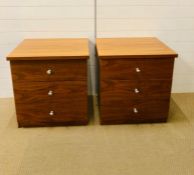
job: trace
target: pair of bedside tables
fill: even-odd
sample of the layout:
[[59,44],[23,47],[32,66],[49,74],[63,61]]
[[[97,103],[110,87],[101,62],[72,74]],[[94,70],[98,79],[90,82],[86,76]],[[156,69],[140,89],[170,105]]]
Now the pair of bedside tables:
[[[45,126],[70,125],[86,125],[89,121],[88,117],[87,72],[87,61],[89,58],[88,39],[26,39],[6,57],[10,62],[12,77],[17,119],[19,127]],[[96,46],[98,58],[99,76],[99,103],[101,124],[141,123],[142,122],[166,122],[168,115],[173,71],[174,59],[178,55],[156,38],[147,37],[143,38],[102,38],[96,40]]]

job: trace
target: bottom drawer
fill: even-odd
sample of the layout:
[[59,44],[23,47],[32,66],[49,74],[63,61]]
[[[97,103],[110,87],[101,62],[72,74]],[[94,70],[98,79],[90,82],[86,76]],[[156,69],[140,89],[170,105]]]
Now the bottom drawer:
[[34,105],[18,104],[16,107],[17,118],[19,127],[23,127],[42,126],[49,126],[68,125],[83,125],[88,123],[87,112],[87,105],[71,106],[70,105],[50,106],[45,103],[44,103],[40,105]]
[[101,124],[113,124],[136,123],[155,122],[164,122],[167,120],[169,109],[169,100],[164,100],[160,101],[154,101],[142,103],[136,104],[138,105],[120,106],[100,106],[100,116]]

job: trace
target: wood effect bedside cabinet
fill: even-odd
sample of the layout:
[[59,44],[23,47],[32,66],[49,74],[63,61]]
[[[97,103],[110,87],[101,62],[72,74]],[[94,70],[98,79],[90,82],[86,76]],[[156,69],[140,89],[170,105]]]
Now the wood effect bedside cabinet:
[[156,38],[146,37],[144,38],[102,38],[97,39],[97,52],[99,64],[99,101],[101,124],[113,124],[132,123],[155,122],[164,122],[167,120],[169,109],[169,105],[173,72],[174,58],[178,56],[176,53]]
[[84,125],[88,123],[88,115],[87,76],[87,59],[89,58],[88,41],[87,39],[26,39],[13,50],[7,57],[10,62],[12,77],[14,94],[15,98],[15,103],[18,125],[20,127],[45,126],[70,125]]

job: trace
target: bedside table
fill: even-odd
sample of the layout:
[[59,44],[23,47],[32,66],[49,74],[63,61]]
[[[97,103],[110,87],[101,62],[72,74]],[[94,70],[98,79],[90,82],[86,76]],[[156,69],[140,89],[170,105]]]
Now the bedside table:
[[100,112],[101,124],[112,124],[133,123],[156,122],[165,122],[168,116],[173,72],[174,58],[178,56],[176,53],[156,38],[147,37],[143,38],[101,38],[97,39],[97,52],[99,64],[99,96]]
[[15,103],[18,125],[20,127],[45,126],[70,125],[84,125],[88,123],[88,116],[87,75],[87,59],[89,58],[88,41],[87,39],[26,39],[13,50],[7,57],[10,62],[12,77],[14,94],[15,98]]

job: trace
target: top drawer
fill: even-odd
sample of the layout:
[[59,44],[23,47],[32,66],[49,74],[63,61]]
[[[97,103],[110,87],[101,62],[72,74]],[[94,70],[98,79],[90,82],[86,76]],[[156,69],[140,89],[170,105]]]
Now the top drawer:
[[100,78],[106,80],[106,79],[119,80],[132,80],[137,79],[135,80],[149,79],[153,79],[151,80],[158,79],[172,79],[173,70],[174,60],[173,58],[169,59],[163,59],[165,58],[159,59],[160,58],[154,59],[148,59],[110,59],[100,59]]
[[73,80],[86,80],[87,76],[87,67],[86,60],[62,60],[64,61],[57,60],[47,61],[49,60],[45,61],[12,61],[10,62],[11,66],[11,70],[13,79],[13,81],[54,81]]

